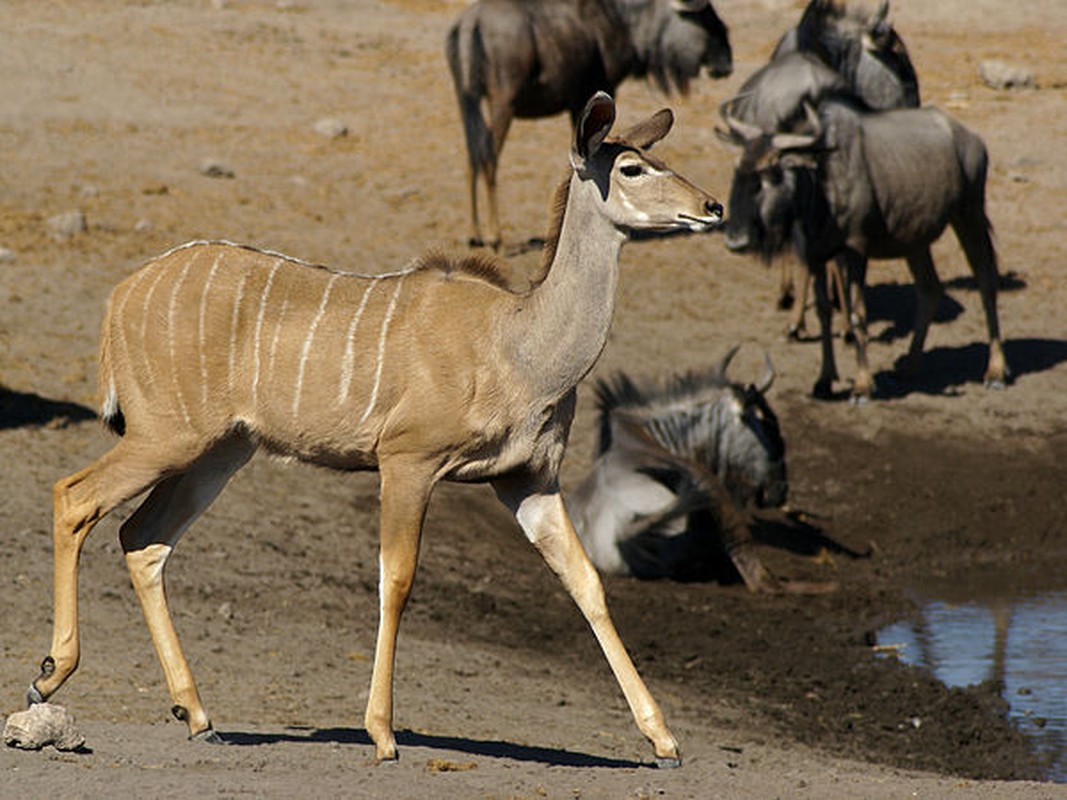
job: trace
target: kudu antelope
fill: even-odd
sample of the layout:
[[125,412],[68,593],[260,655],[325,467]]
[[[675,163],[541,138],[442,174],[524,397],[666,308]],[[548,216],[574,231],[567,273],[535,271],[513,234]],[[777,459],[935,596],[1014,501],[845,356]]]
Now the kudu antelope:
[[652,741],[659,764],[678,764],[678,747],[613,626],[596,571],[582,548],[560,497],[558,474],[575,406],[575,387],[602,353],[613,312],[619,252],[630,231],[706,231],[722,221],[722,205],[643,151],[667,134],[674,117],[665,109],[614,140],[606,139],[615,119],[615,102],[603,92],[591,98],[577,126],[570,157],[572,170],[557,194],[542,274],[533,287],[521,294],[501,286],[494,261],[425,257],[408,270],[372,277],[317,267],[284,256],[225,243],[192,243],[149,262],[113,290],[103,327],[100,366],[104,418],[123,438],[99,460],[54,486],[54,629],[51,650],[29,692],[31,702],[43,702],[57,691],[78,666],[77,580],[79,551],[94,525],[120,503],[152,491],[119,531],[126,561],[178,715],[195,739],[217,740],[171,621],[164,586],[164,564],[182,534],[257,449],[341,470],[377,469],[380,474],[380,620],[365,722],[379,761],[397,758],[392,719],[394,655],[400,617],[412,587],[426,505],[437,481],[488,482],[577,603],[605,653],[641,731]]

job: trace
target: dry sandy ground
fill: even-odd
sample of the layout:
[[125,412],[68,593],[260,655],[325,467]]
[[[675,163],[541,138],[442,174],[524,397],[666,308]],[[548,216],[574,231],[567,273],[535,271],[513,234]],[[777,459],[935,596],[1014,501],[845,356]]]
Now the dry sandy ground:
[[[1067,10],[1059,0],[896,2],[894,15],[920,73],[924,101],[945,107],[986,138],[992,159],[988,202],[1006,277],[999,307],[1016,383],[1002,393],[983,390],[984,324],[977,295],[951,234],[934,251],[950,297],[929,338],[923,377],[862,408],[810,400],[818,348],[784,342],[785,319],[773,306],[777,277],[747,258],[727,254],[718,235],[636,243],[626,249],[615,327],[595,375],[704,367],[741,342],[734,374],[755,380],[767,350],[780,372],[772,394],[789,446],[793,506],[811,525],[772,515],[758,528],[767,562],[781,575],[839,582],[838,593],[812,598],[751,596],[735,585],[605,581],[616,623],[684,748],[682,769],[656,772],[597,649],[571,603],[485,488],[442,487],[430,508],[423,562],[400,641],[397,689],[401,762],[375,769],[362,723],[376,610],[375,476],[338,474],[256,459],[185,539],[169,570],[171,602],[210,711],[233,747],[211,748],[186,742],[182,725],[166,719],[169,701],[108,520],[89,541],[83,559],[83,667],[56,699],[77,714],[91,753],[0,751],[3,796],[217,795],[391,797],[1053,797],[1065,787],[1032,781],[1042,773],[991,686],[950,691],[921,671],[871,657],[871,631],[914,610],[914,586],[1006,571],[1017,586],[1063,589],[1067,575],[1064,399],[1067,387],[1067,309],[1060,280],[1066,259]],[[109,439],[93,421],[96,336],[107,291],[144,259],[191,238],[227,238],[366,273],[396,269],[430,245],[458,249],[467,229],[462,141],[441,44],[460,3],[429,0],[265,2],[8,2],[0,6],[0,243],[12,256],[0,263],[0,574],[0,713],[16,711],[50,641],[50,485],[107,450]],[[763,61],[801,3],[718,0],[735,46],[736,75],[671,101],[679,120],[661,155],[725,200],[733,156],[712,133],[718,104]],[[550,192],[565,170],[569,131],[564,119],[515,124],[502,162],[502,194],[508,243],[542,234]],[[902,263],[872,267],[873,366],[885,378],[904,351],[915,299]],[[572,487],[589,467],[594,425],[591,391],[584,383],[564,477]],[[977,66],[998,57],[1033,70],[1039,89],[999,93],[980,84]],[[635,120],[666,102],[642,82],[629,82],[618,92],[622,121]],[[88,230],[58,236],[48,218],[77,209]],[[325,117],[346,123],[349,135],[331,140],[313,129]],[[233,171],[230,179],[201,174],[208,159]]]

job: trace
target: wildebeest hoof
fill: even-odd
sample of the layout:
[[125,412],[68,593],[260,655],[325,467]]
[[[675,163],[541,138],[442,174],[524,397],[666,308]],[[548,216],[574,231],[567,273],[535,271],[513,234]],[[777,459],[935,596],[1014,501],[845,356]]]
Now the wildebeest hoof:
[[813,386],[812,395],[815,399],[822,400],[830,400],[833,398],[832,387],[832,382],[828,380],[820,380]]
[[682,763],[681,756],[667,757],[656,756],[654,762],[657,769],[672,769],[680,767]]
[[189,740],[212,745],[227,745],[228,743],[221,735],[210,727],[195,734],[190,735]]
[[1007,388],[1007,384],[1006,380],[998,378],[990,378],[988,377],[984,379],[983,384],[986,389],[995,390],[1003,390]]
[[871,397],[870,393],[854,393],[850,395],[849,403],[853,406],[858,407],[867,405],[870,401]]

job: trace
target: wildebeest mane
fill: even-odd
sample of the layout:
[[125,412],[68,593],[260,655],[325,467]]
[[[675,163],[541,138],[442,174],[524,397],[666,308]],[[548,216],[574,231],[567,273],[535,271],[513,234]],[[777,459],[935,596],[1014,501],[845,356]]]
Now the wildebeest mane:
[[638,424],[659,444],[672,453],[693,456],[703,455],[691,452],[693,439],[706,437],[692,437],[696,427],[708,424],[710,412],[722,390],[731,384],[718,368],[673,375],[663,382],[638,382],[621,371],[609,379],[598,379],[595,388],[600,416],[597,455],[604,453],[612,444],[612,414],[623,414]]

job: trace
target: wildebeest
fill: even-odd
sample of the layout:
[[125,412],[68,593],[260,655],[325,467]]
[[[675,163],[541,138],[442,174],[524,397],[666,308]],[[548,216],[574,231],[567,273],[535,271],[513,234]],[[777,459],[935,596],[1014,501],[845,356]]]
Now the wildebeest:
[[[919,106],[918,80],[903,41],[887,21],[888,3],[884,2],[874,13],[862,7],[823,0],[811,0],[797,25],[782,36],[770,62],[747,78],[736,96],[722,104],[719,112],[769,132],[789,132],[804,120],[804,104],[817,105],[824,97],[834,94],[852,93],[870,108],[879,110]],[[798,338],[803,330],[810,275],[803,279],[799,298],[795,298],[791,261],[787,259],[782,264],[778,306],[783,309],[796,305],[789,326],[789,338]]]
[[877,110],[906,107],[918,107],[920,103],[918,79],[904,42],[887,19],[889,7],[888,0],[883,0],[873,12],[867,6],[835,0],[811,0],[796,27],[787,31],[778,44],[772,56],[772,61],[790,52],[811,53],[843,77],[852,90],[870,107]]
[[778,591],[781,585],[764,569],[754,551],[744,506],[777,507],[785,503],[788,490],[784,443],[778,421],[765,396],[775,377],[770,362],[757,385],[734,382],[725,375],[736,346],[716,369],[675,375],[661,382],[636,380],[623,373],[596,383],[600,419],[596,461],[592,471],[566,500],[575,526],[591,559],[602,572],[648,578],[699,579],[714,573],[728,557],[752,591]]
[[990,345],[985,384],[1002,387],[1010,376],[1002,349],[997,312],[998,266],[985,209],[985,184],[989,157],[981,138],[936,108],[866,111],[847,98],[827,99],[810,113],[811,133],[770,134],[728,117],[727,122],[744,149],[734,175],[725,240],[728,248],[737,251],[756,250],[768,259],[791,243],[813,277],[822,341],[822,368],[813,393],[820,398],[830,397],[836,373],[830,327],[830,306],[825,280],[827,260],[835,259],[848,283],[857,287],[855,309],[849,288],[843,292],[844,315],[852,321],[858,366],[851,393],[854,399],[867,399],[874,388],[866,357],[866,314],[862,297],[868,259],[905,258],[918,288],[918,306],[908,362],[909,372],[917,371],[925,337],[943,289],[933,264],[929,246],[951,224],[976,278],[986,317]]
[[[496,191],[497,164],[512,118],[538,118],[568,112],[573,125],[589,97],[599,89],[610,93],[628,76],[650,76],[665,93],[675,89],[684,92],[703,66],[715,78],[729,75],[733,67],[727,29],[708,0],[480,0],[465,9],[447,33],[446,53],[460,108],[468,156],[468,173],[471,214],[470,244],[499,247],[501,237]],[[488,198],[489,240],[484,239],[478,208],[479,175],[484,181]]]

